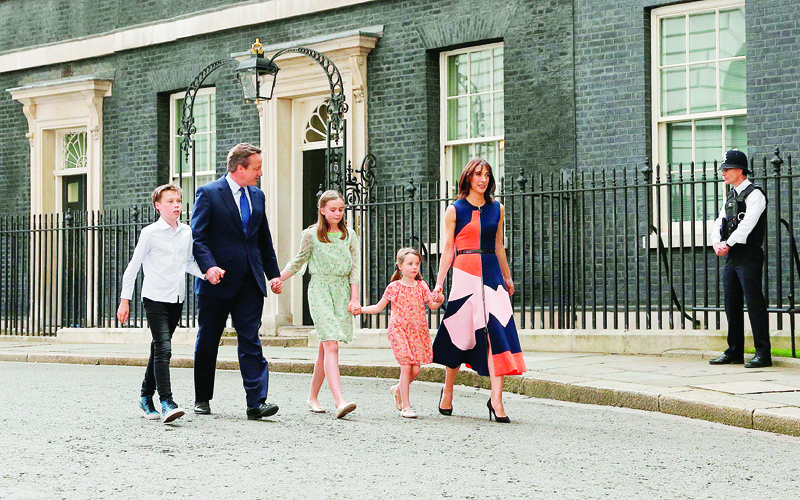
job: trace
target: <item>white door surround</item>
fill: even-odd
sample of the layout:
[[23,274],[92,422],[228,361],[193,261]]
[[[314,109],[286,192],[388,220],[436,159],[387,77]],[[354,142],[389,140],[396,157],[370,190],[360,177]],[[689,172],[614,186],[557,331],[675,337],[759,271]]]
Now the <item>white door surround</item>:
[[59,208],[55,202],[60,196],[60,186],[56,178],[56,131],[66,129],[85,129],[88,134],[86,171],[87,210],[98,210],[102,208],[102,156],[103,98],[111,96],[112,80],[95,77],[78,77],[7,89],[14,99],[22,103],[22,110],[28,121],[29,130],[26,135],[30,143],[31,214],[53,213]]
[[[301,232],[303,176],[302,171],[303,131],[313,109],[312,103],[318,103],[330,95],[330,86],[327,75],[317,62],[307,56],[297,53],[287,53],[277,59],[279,70],[272,100],[258,105],[260,120],[260,134],[264,173],[261,186],[266,195],[266,211],[279,264],[283,266],[293,257],[299,247]],[[301,46],[316,50],[332,60],[341,74],[346,102],[349,108],[344,117],[347,124],[346,157],[355,163],[361,161],[367,152],[367,81],[366,64],[367,56],[382,34],[382,25],[278,46],[265,47],[265,57],[269,58],[281,48]],[[286,283],[282,296],[270,295],[266,300],[262,323],[263,332],[272,333],[281,325],[302,324],[302,296],[293,290],[301,287],[302,280],[298,277]],[[233,54],[238,58],[247,58],[250,54]]]

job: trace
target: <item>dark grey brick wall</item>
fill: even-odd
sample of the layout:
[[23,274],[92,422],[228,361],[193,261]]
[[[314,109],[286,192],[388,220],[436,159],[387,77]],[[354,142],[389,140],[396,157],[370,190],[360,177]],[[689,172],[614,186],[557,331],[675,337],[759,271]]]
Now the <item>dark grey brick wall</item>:
[[212,9],[237,4],[246,4],[250,1],[214,0],[16,0],[5,0],[0,3],[0,17],[3,21],[3,34],[0,38],[0,52],[17,48],[49,43],[103,33],[134,25],[158,21],[181,16],[202,10]]
[[[204,65],[246,48],[256,35],[273,44],[382,23],[386,32],[368,59],[369,148],[379,159],[378,181],[384,183],[406,182],[410,176],[422,181],[439,178],[439,51],[444,49],[499,40],[505,42],[506,104],[506,164],[508,169],[549,170],[574,166],[575,145],[571,37],[572,2],[567,0],[536,2],[523,0],[459,1],[410,0],[377,2],[263,25],[233,30],[73,63],[73,75],[114,74],[113,96],[104,100],[104,198],[107,209],[145,202],[152,186],[165,180],[169,127],[166,123],[164,95],[187,87]],[[253,107],[241,103],[231,67],[218,70],[206,83],[217,87],[217,144],[219,172],[223,172],[225,151],[239,140],[258,142],[257,113]],[[6,93],[0,96],[0,123],[7,136],[2,141],[2,176],[8,177],[8,167],[17,169],[19,181],[4,183],[3,192],[14,191],[14,208],[2,206],[0,213],[27,206],[28,158],[25,134],[27,126],[20,106]],[[5,88],[61,77],[61,65],[0,75]],[[39,22],[59,28],[60,17],[47,16],[27,22],[27,28],[40,29]],[[144,2],[140,20],[155,13],[164,2]],[[99,3],[97,11],[119,9],[116,2]],[[77,25],[68,29],[75,36],[82,33]],[[2,37],[4,44],[14,37]]]

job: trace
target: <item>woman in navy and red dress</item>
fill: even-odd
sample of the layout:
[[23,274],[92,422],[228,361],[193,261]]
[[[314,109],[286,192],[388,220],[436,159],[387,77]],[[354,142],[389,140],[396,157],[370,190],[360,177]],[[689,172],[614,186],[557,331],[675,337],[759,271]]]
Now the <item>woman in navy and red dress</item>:
[[466,165],[459,179],[459,198],[447,208],[445,215],[445,245],[433,295],[441,293],[449,268],[453,267],[452,285],[444,316],[433,344],[433,361],[446,366],[446,377],[439,404],[440,413],[449,416],[452,412],[453,386],[461,364],[465,364],[481,375],[490,377],[491,398],[487,403],[491,419],[493,415],[498,422],[510,422],[503,409],[502,396],[504,375],[522,375],[526,370],[519,343],[510,297],[514,292],[514,286],[510,273],[503,242],[504,206],[492,198],[495,182],[490,164],[476,157]]

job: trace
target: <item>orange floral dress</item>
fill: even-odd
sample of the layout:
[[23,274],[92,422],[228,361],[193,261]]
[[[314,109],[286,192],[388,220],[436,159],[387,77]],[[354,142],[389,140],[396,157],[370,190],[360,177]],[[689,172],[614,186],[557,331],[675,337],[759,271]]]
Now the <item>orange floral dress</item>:
[[426,302],[431,298],[431,293],[427,284],[423,280],[416,281],[414,286],[406,286],[399,280],[390,283],[382,296],[391,302],[391,313],[388,328],[388,336],[394,356],[400,365],[419,365],[431,363],[433,358],[431,337],[425,311]]

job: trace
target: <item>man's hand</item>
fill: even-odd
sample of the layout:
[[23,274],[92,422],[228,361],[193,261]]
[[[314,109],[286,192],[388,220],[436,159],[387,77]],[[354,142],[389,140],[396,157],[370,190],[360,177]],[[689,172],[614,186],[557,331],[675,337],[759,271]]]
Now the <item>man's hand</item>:
[[276,277],[269,281],[271,290],[274,294],[279,294],[282,292],[282,288],[283,282],[280,277]]
[[715,243],[713,246],[714,251],[717,256],[726,256],[731,248],[726,244],[721,242],[719,243]]
[[206,279],[212,284],[218,284],[223,277],[224,277],[225,271],[217,266],[213,266],[206,271]]
[[129,299],[121,299],[119,307],[117,313],[117,318],[123,325],[126,324],[129,318]]

